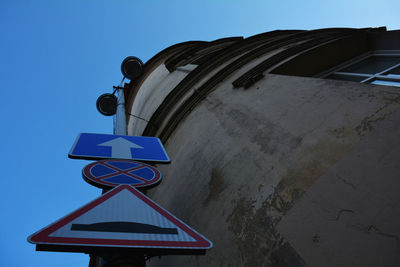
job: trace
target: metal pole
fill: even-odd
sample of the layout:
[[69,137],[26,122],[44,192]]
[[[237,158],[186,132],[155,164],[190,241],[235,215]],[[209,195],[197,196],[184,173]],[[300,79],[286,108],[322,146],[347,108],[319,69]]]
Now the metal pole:
[[[105,255],[99,258],[98,263],[98,267],[107,267],[111,266],[118,267],[146,267],[145,259],[144,255],[131,255],[127,257],[126,255]],[[122,87],[118,87],[118,94],[117,99],[118,99],[113,131],[115,135],[127,135],[126,118],[125,103],[124,90]]]
[[115,119],[114,130],[114,134],[117,135],[127,135],[126,118],[125,106],[125,102],[124,89],[120,88],[118,90],[118,101]]

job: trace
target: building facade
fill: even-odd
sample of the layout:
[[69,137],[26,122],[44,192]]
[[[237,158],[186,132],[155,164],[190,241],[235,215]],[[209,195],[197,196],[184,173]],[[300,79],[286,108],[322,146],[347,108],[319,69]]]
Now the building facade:
[[385,27],[360,29],[334,28],[308,31],[292,30],[268,32],[246,38],[236,37],[220,39],[212,42],[194,41],[176,44],[160,52],[147,62],[142,76],[129,84],[126,96],[127,125],[128,135],[156,136],[162,140],[171,159],[171,165],[157,165],[163,175],[162,183],[147,192],[151,198],[212,241],[215,246],[203,256],[166,256],[150,259],[147,266],[400,266],[400,256],[400,108],[400,31],[387,31]]

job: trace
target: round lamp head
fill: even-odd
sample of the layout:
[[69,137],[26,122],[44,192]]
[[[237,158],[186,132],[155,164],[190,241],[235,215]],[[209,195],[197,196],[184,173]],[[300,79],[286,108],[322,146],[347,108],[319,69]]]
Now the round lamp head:
[[107,93],[102,95],[97,99],[96,104],[96,106],[99,112],[104,115],[107,116],[111,116],[115,114],[116,112],[118,102],[117,97],[112,94]]
[[139,58],[132,56],[128,56],[130,57],[125,58],[121,65],[121,71],[124,77],[125,77],[132,80],[133,79],[137,78],[142,74],[143,70],[143,63]]

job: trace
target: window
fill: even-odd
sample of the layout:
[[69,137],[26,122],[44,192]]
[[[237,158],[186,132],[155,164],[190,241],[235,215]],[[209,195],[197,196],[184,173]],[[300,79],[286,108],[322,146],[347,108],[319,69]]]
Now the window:
[[323,76],[324,78],[331,79],[343,80],[382,85],[395,86],[400,87],[400,51],[392,51],[388,52],[376,52],[368,54],[346,63],[338,67],[335,71]]

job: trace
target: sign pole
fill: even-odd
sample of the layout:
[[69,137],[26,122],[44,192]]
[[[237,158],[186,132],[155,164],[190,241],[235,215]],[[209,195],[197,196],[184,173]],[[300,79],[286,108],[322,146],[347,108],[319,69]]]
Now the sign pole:
[[114,128],[114,134],[117,135],[127,135],[126,119],[125,104],[124,88],[119,88],[118,91],[118,98],[116,114]]
[[[144,255],[138,255],[127,258],[122,257],[122,255],[114,255],[113,260],[106,259],[110,257],[99,257],[98,267],[106,267],[110,264],[115,264],[112,266],[141,267],[145,267],[146,265]],[[115,135],[127,135],[126,119],[125,102],[124,89],[121,87],[117,89],[118,97],[117,108],[115,118],[114,128],[113,131]],[[103,189],[103,193],[105,192]]]

